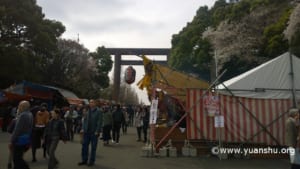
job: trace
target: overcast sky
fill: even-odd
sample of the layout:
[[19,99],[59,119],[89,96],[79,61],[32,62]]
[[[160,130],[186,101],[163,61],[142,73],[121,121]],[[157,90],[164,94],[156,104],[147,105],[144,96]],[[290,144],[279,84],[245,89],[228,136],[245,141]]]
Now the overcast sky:
[[[66,32],[62,35],[63,38],[76,40],[79,33],[80,44],[82,44],[92,52],[99,46],[111,47],[152,48],[170,48],[172,35],[178,33],[187,23],[191,21],[196,14],[197,9],[201,6],[207,5],[209,8],[214,4],[215,0],[84,0],[37,0],[37,4],[41,6],[46,18],[61,21],[66,28]],[[137,75],[137,81],[142,76],[143,72]]]

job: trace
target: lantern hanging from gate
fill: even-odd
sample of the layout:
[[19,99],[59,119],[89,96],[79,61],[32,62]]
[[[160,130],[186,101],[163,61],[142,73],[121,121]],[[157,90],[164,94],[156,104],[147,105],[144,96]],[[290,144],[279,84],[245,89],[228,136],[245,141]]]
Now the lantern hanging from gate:
[[128,66],[125,70],[125,82],[128,84],[132,84],[135,80],[136,73],[135,69],[131,66]]

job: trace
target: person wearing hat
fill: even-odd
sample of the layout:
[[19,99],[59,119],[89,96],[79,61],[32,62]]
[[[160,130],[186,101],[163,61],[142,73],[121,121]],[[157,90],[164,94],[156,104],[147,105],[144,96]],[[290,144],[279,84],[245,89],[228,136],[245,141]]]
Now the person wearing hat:
[[285,134],[286,144],[289,148],[290,158],[292,166],[290,167],[293,169],[299,168],[300,166],[300,165],[296,164],[295,165],[296,154],[299,154],[297,153],[296,152],[295,154],[297,146],[299,148],[297,145],[297,141],[299,130],[298,126],[299,120],[299,110],[294,108],[289,110],[289,116],[285,124]]

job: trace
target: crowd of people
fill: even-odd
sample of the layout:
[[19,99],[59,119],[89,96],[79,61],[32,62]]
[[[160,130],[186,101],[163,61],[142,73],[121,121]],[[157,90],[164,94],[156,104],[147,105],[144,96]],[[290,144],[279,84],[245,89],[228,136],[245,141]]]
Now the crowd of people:
[[9,146],[10,156],[8,163],[8,168],[21,169],[29,169],[29,166],[23,158],[24,153],[28,151],[31,147],[32,157],[32,162],[37,162],[36,151],[41,148],[43,152],[43,157],[48,159],[48,169],[53,169],[58,167],[59,162],[55,156],[55,152],[59,142],[61,139],[64,143],[74,140],[74,134],[78,134],[81,139],[82,148],[81,153],[81,161],[77,164],[91,166],[95,165],[97,145],[99,140],[102,140],[104,146],[110,144],[120,144],[120,135],[126,135],[128,126],[136,127],[137,137],[136,141],[140,141],[147,142],[147,132],[149,125],[149,107],[145,106],[122,106],[119,104],[114,105],[106,104],[101,104],[96,100],[90,100],[88,104],[71,105],[67,108],[59,108],[55,107],[50,110],[47,104],[43,103],[39,105],[31,105],[29,101],[21,101],[16,109],[15,117],[10,123],[6,130],[11,134],[11,138]]
[[[36,151],[41,148],[43,152],[43,157],[48,159],[48,169],[52,169],[57,168],[59,162],[55,156],[55,152],[61,139],[64,143],[74,140],[74,134],[78,134],[81,139],[81,161],[77,164],[80,166],[84,165],[93,166],[96,160],[97,146],[100,139],[105,147],[110,144],[120,144],[121,139],[121,135],[127,135],[127,126],[136,127],[136,141],[146,143],[148,140],[149,117],[150,113],[149,107],[145,106],[122,106],[119,104],[114,105],[106,104],[100,104],[98,100],[90,100],[88,104],[71,105],[67,108],[61,108],[55,107],[50,110],[47,104],[43,103],[39,105],[33,105],[28,101],[21,101],[16,108],[11,108],[11,113],[14,117],[6,128],[11,135],[9,147],[8,169],[29,169],[29,165],[23,158],[24,153],[31,149],[32,155],[32,162],[37,162]],[[290,150],[290,158],[293,169],[300,168],[300,162],[299,109],[290,109],[285,128],[285,133],[286,143]]]

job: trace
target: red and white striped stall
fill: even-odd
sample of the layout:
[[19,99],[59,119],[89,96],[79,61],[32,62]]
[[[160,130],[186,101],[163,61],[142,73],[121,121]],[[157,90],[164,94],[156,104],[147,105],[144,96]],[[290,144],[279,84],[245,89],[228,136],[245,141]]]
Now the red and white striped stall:
[[[263,143],[269,145],[285,145],[285,122],[288,115],[288,110],[292,105],[292,101],[287,99],[257,99],[241,97],[234,97],[227,95],[223,95],[219,94],[220,104],[220,114],[224,116],[224,127],[221,131],[221,140],[224,142],[234,142]],[[204,108],[204,99],[203,95],[205,91],[198,89],[189,89],[187,92],[187,99],[186,110],[188,111],[187,122],[187,135],[188,139],[205,139],[214,141],[218,140],[217,130],[214,126],[214,117],[208,116],[208,115]],[[267,132],[263,129],[267,129]]]

